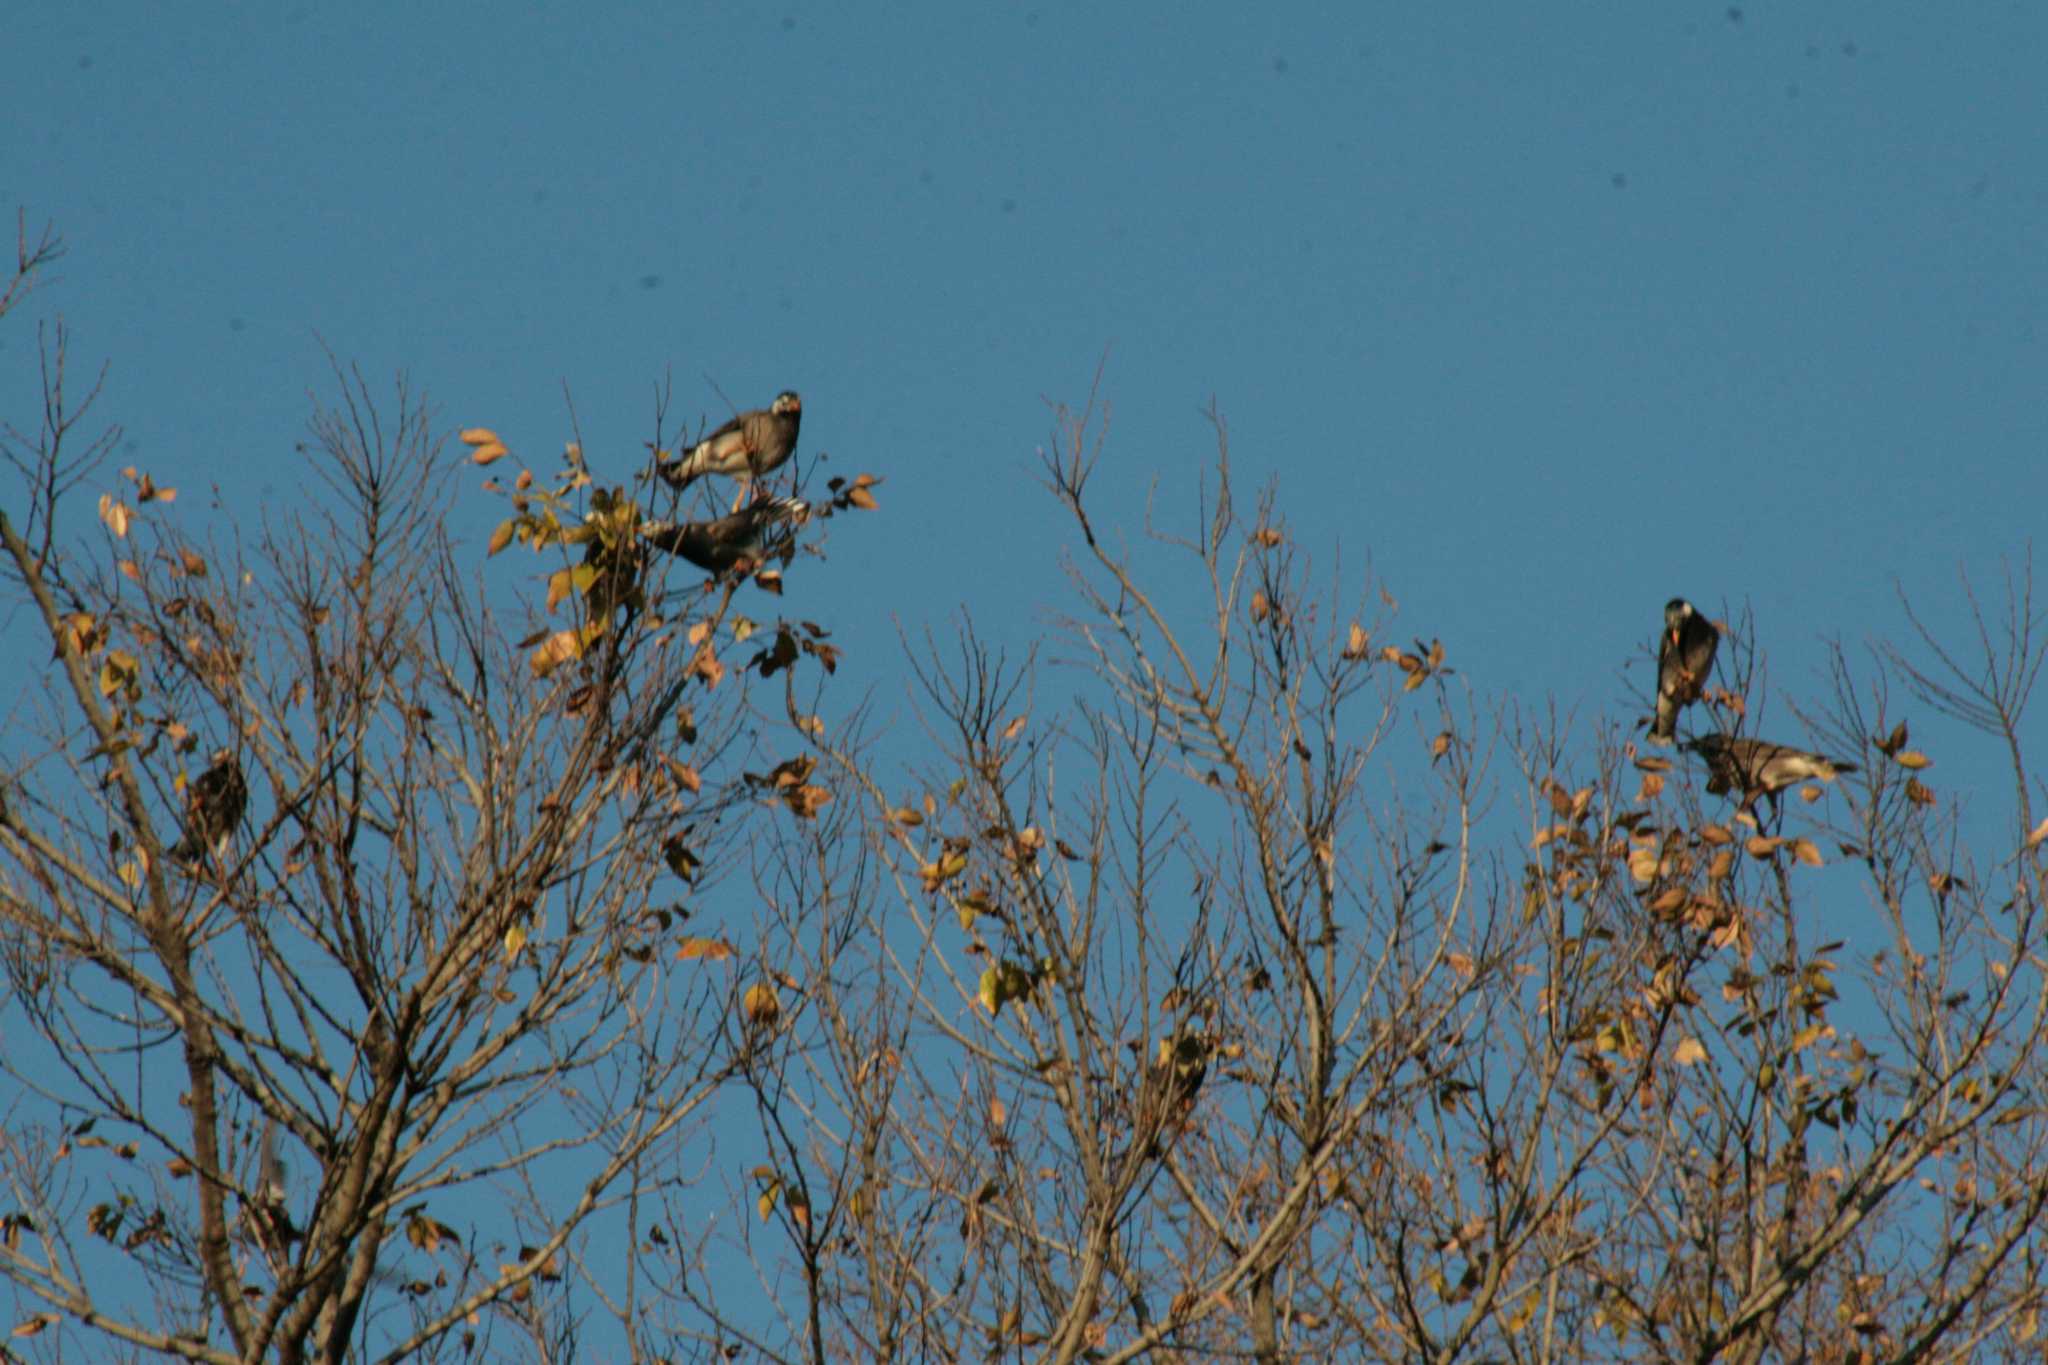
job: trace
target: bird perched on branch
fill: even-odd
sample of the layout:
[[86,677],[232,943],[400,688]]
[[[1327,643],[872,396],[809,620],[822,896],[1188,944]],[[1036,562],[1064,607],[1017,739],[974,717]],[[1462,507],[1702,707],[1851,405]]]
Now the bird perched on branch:
[[1191,1117],[1216,1047],[1216,1038],[1206,1034],[1186,1033],[1159,1040],[1154,1058],[1146,1067],[1139,1086],[1133,1119],[1147,1156],[1158,1157],[1166,1144],[1176,1138]]
[[1719,795],[1740,789],[1742,809],[1749,809],[1760,795],[1770,799],[1774,814],[1778,808],[1778,792],[1799,782],[1813,780],[1832,782],[1840,773],[1858,771],[1858,764],[1755,738],[1714,733],[1697,738],[1685,746],[1705,758],[1709,768],[1708,793]]
[[301,1235],[294,1224],[287,1206],[288,1193],[285,1168],[278,1151],[278,1133],[276,1121],[270,1120],[266,1124],[260,1143],[257,1178],[250,1192],[244,1212],[249,1233],[275,1268],[290,1260],[290,1247]]
[[1649,735],[1651,742],[1666,744],[1671,743],[1679,710],[1700,698],[1710,672],[1718,644],[1719,631],[1684,598],[1673,598],[1665,605],[1664,628],[1659,648],[1656,708]]
[[650,543],[713,574],[722,574],[744,560],[758,565],[764,557],[764,546],[771,532],[788,523],[799,521],[808,514],[809,504],[796,498],[775,498],[759,501],[744,509],[711,521],[673,523],[643,522],[640,534]]
[[244,777],[230,749],[220,748],[212,752],[210,765],[188,788],[183,837],[169,851],[169,857],[181,861],[192,861],[213,849],[240,823],[247,806],[248,790]]
[[659,474],[669,484],[679,490],[707,472],[753,478],[777,469],[791,457],[797,444],[802,411],[799,394],[786,390],[778,394],[769,408],[743,412],[709,434],[678,459],[657,466]]

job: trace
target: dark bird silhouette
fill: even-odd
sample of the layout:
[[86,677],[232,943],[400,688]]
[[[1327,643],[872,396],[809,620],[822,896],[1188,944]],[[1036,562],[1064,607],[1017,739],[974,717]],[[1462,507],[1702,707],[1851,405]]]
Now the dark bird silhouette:
[[722,574],[742,561],[760,564],[769,536],[782,526],[802,519],[810,511],[807,503],[799,499],[777,498],[762,500],[732,514],[709,521],[676,523],[652,522],[642,524],[641,534],[648,542],[711,573]]
[[1135,1121],[1148,1156],[1159,1156],[1165,1145],[1178,1135],[1192,1115],[1214,1048],[1213,1037],[1196,1034],[1183,1034],[1171,1039],[1162,1038],[1141,1082],[1136,1104]]
[[1709,768],[1708,793],[1719,795],[1739,789],[1742,809],[1750,809],[1759,795],[1769,798],[1774,814],[1778,807],[1777,793],[1801,781],[1814,780],[1831,783],[1840,773],[1858,771],[1858,764],[1755,738],[1714,733],[1697,738],[1685,746],[1705,758]]
[[217,846],[240,822],[247,807],[248,789],[242,773],[230,749],[220,748],[211,754],[211,764],[188,788],[183,837],[168,853],[171,858],[188,863]]
[[1649,736],[1654,743],[1671,743],[1678,714],[1685,706],[1699,699],[1711,670],[1720,632],[1685,599],[1673,598],[1665,605],[1664,632],[1660,639],[1656,709]]
[[657,470],[670,486],[680,489],[707,472],[755,478],[782,466],[792,455],[797,443],[802,413],[800,395],[787,390],[777,395],[769,408],[743,412],[709,434],[679,459],[660,465]]

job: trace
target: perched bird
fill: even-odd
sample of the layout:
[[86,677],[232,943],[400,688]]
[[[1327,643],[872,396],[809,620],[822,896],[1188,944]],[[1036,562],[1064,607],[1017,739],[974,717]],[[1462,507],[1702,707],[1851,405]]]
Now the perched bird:
[[248,788],[231,750],[222,747],[211,754],[211,765],[188,787],[184,835],[168,853],[171,858],[181,861],[192,861],[212,849],[239,824],[247,806]]
[[775,528],[808,515],[808,503],[787,497],[761,500],[740,511],[710,521],[674,523],[644,522],[640,534],[650,543],[713,574],[724,573],[742,560],[758,564],[764,557],[764,543]]
[[1715,656],[1720,632],[1684,598],[1673,598],[1666,605],[1664,615],[1665,626],[1659,648],[1656,709],[1649,736],[1652,742],[1668,744],[1672,739],[1679,710],[1700,698]]
[[1215,1043],[1209,1035],[1182,1034],[1174,1038],[1160,1038],[1154,1058],[1146,1068],[1139,1087],[1134,1118],[1148,1156],[1158,1156],[1163,1149],[1162,1144],[1177,1136],[1193,1113],[1195,1101],[1204,1082]]
[[259,1149],[258,1175],[245,1209],[249,1231],[274,1267],[289,1260],[289,1246],[300,1237],[287,1206],[286,1172],[278,1151],[277,1123],[272,1119],[266,1123]]
[[679,490],[706,472],[755,478],[782,466],[795,451],[803,408],[798,393],[786,390],[778,394],[769,408],[744,412],[710,433],[680,458],[657,466],[663,480]]
[[1769,798],[1775,812],[1778,792],[1804,780],[1833,781],[1840,773],[1858,771],[1857,764],[1754,738],[1715,733],[1699,737],[1686,746],[1703,757],[1709,766],[1708,792],[1719,795],[1739,788],[1742,808],[1749,808],[1760,794]]

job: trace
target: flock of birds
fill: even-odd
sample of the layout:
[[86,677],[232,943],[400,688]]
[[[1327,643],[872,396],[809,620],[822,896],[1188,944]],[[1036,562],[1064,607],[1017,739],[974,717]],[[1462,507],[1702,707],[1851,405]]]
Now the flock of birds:
[[[1683,746],[1701,756],[1709,767],[1708,793],[1720,795],[1739,789],[1742,810],[1750,810],[1759,796],[1768,798],[1774,815],[1779,811],[1778,792],[1806,780],[1833,781],[1839,773],[1857,771],[1856,764],[1766,740],[1717,732],[1696,737]],[[1658,686],[1649,737],[1653,743],[1672,744],[1680,710],[1702,697],[1719,642],[1719,630],[1682,597],[1667,602],[1658,660]]]
[[[783,391],[768,408],[746,411],[714,430],[676,458],[658,462],[656,472],[666,485],[680,492],[706,473],[740,478],[742,489],[728,515],[706,521],[643,521],[640,532],[647,542],[715,575],[761,560],[771,537],[808,516],[809,504],[794,497],[761,497],[741,508],[749,484],[785,465],[795,452],[803,408],[798,393]],[[1759,796],[1767,798],[1776,815],[1780,791],[1806,780],[1830,781],[1858,765],[1780,743],[1717,732],[1692,738],[1683,747],[1700,755],[1709,767],[1709,794],[1740,793],[1741,810],[1750,810]],[[1718,647],[1720,631],[1683,598],[1674,598],[1666,605],[1659,649],[1655,713],[1648,732],[1651,743],[1672,745],[1680,711],[1702,698]],[[239,824],[247,807],[248,787],[231,749],[216,749],[207,768],[188,788],[182,836],[169,855],[185,865],[214,852]]]

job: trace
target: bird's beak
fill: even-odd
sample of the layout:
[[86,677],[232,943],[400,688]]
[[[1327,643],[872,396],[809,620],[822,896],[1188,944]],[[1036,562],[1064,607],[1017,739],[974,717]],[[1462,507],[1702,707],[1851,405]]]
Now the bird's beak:
[[1668,642],[1674,646],[1678,644],[1680,631],[1674,627],[1668,633]]

